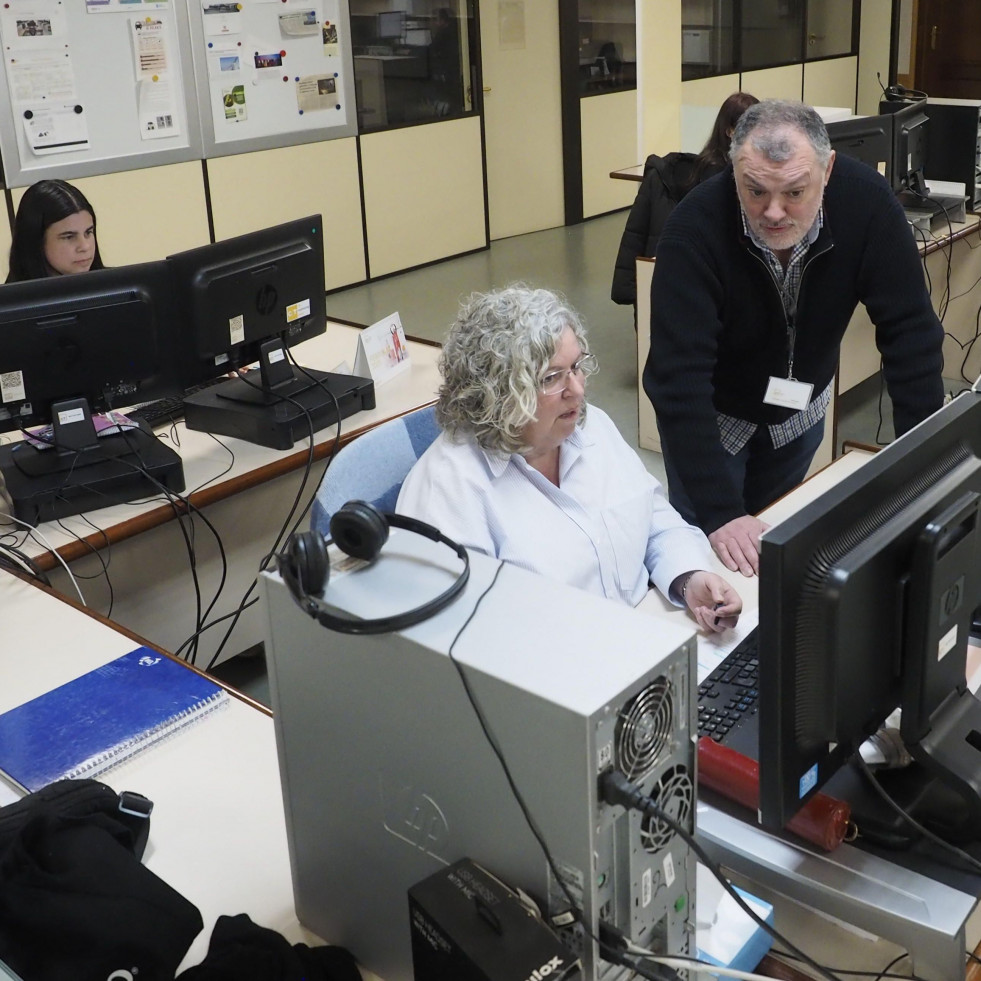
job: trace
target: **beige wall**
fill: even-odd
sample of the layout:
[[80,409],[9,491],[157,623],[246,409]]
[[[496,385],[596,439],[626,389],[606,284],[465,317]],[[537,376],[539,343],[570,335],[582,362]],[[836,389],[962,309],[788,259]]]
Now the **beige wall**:
[[864,115],[878,115],[878,105],[882,90],[877,72],[883,85],[887,85],[889,81],[890,36],[892,9],[892,0],[865,0],[861,5],[861,34],[858,64],[858,88],[857,113]]
[[858,60],[855,56],[808,63],[804,65],[804,78],[803,101],[811,105],[820,106],[846,107],[855,112],[856,94],[856,77]]
[[587,218],[625,207],[629,207],[636,195],[636,186],[631,182],[611,179],[609,175],[611,171],[635,165],[639,160],[636,134],[637,95],[635,91],[611,93],[580,99],[583,196],[583,216]]
[[679,147],[682,151],[696,153],[700,151],[711,133],[712,127],[721,105],[732,93],[741,91],[739,74],[730,75],[687,81],[682,84],[681,137]]
[[217,158],[207,162],[215,235],[217,240],[316,213],[323,215],[326,285],[330,289],[365,280],[364,239],[362,227],[356,139],[350,138]]
[[678,149],[681,138],[680,109],[682,102],[681,61],[681,0],[637,0],[638,63],[638,133],[639,161],[652,153],[664,154]]
[[496,239],[562,225],[565,220],[563,173],[562,116],[559,62],[558,3],[532,0],[506,5],[494,0],[479,0],[483,70],[484,118],[490,238]]
[[364,199],[371,276],[377,276],[483,247],[486,242],[479,118],[467,118],[431,125],[410,127],[368,135],[361,139]]
[[751,93],[761,100],[773,98],[784,99],[803,99],[803,65],[791,65],[775,68],[750,71],[742,74],[742,89]]

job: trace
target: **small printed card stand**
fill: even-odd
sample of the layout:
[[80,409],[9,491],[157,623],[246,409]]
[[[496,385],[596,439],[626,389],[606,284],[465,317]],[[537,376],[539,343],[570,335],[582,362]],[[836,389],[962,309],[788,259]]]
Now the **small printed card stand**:
[[378,385],[386,381],[410,367],[410,358],[405,336],[398,311],[362,330],[359,336],[353,372],[354,376],[370,378]]

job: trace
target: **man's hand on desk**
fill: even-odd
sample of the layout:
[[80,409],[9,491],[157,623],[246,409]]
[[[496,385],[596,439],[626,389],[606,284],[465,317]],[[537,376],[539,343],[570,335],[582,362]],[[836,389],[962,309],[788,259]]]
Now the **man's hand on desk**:
[[759,541],[761,534],[770,526],[756,517],[746,515],[729,522],[709,534],[708,537],[713,549],[726,568],[733,572],[738,571],[748,578],[759,573]]
[[735,589],[722,577],[708,571],[696,571],[687,581],[684,595],[685,603],[701,629],[711,632],[721,632],[735,626],[742,608],[742,601]]

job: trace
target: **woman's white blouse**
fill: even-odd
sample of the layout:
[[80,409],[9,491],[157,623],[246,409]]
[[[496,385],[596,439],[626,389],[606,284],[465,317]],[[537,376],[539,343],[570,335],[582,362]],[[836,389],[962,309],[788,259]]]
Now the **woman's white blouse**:
[[686,523],[669,504],[658,481],[647,470],[605,413],[590,405],[586,420],[560,447],[560,486],[555,486],[517,454],[508,456],[485,452],[475,442],[453,443],[442,433],[411,470],[402,487],[396,510],[434,525],[448,537],[468,547],[588,591],[637,606],[652,582],[667,598],[670,585],[683,572],[711,568],[711,549],[702,531]]

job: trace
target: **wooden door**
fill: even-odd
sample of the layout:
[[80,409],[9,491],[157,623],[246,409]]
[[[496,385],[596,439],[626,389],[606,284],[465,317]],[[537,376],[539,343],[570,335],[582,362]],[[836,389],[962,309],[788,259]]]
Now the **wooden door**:
[[981,4],[976,0],[920,0],[917,24],[917,47],[915,87],[936,98],[981,99]]

